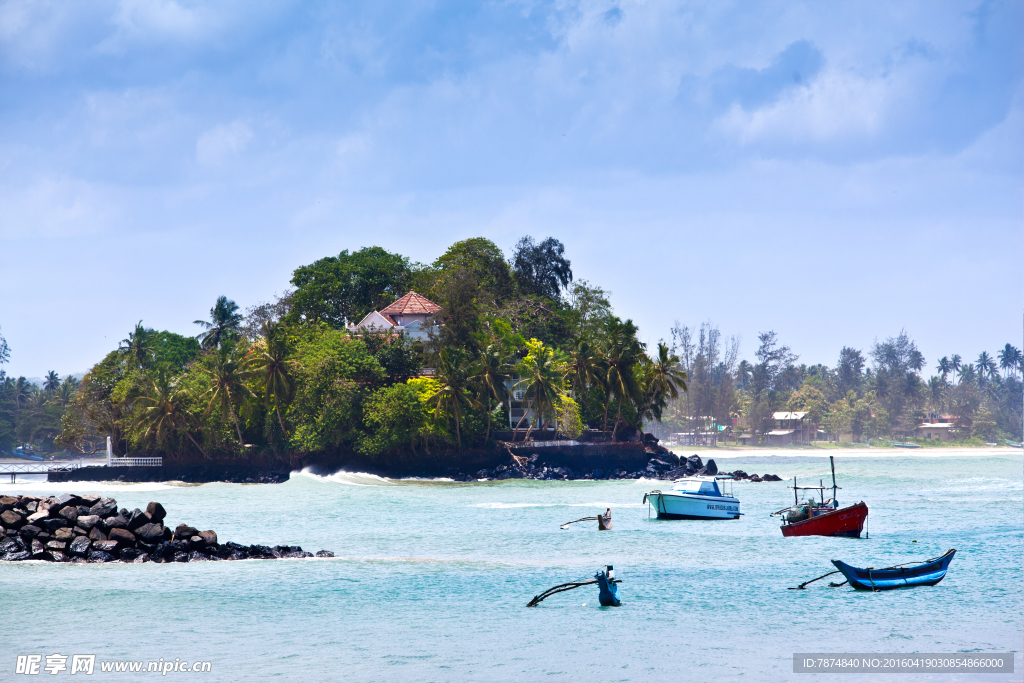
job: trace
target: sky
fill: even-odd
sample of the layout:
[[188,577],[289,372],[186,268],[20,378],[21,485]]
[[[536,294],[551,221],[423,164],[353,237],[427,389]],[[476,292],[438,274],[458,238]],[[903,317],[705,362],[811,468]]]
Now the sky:
[[691,326],[709,321],[742,340],[740,357],[753,358],[759,332],[772,330],[806,362],[834,365],[843,345],[863,349],[905,329],[933,367],[939,355],[993,353],[1009,342],[1022,347],[1024,184],[1024,2],[571,2],[345,2],[128,0],[0,1],[0,331],[11,347],[9,375],[83,372],[116,346],[140,319],[147,326],[190,335],[221,293],[247,308],[287,289],[294,268],[347,249],[377,245],[427,264],[460,239],[484,235],[508,251],[522,235],[562,240],[576,277],[609,289],[616,314],[634,319],[649,345],[667,337],[675,320]]

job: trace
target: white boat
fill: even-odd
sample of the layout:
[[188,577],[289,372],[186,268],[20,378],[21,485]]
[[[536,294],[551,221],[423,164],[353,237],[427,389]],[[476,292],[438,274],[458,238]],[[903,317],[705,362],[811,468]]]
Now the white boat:
[[702,476],[685,478],[675,481],[671,490],[663,492],[657,489],[644,495],[644,502],[653,506],[659,519],[737,519],[741,516],[739,500],[733,496],[731,489],[727,496],[719,482],[723,480],[732,480],[732,477],[719,477]]

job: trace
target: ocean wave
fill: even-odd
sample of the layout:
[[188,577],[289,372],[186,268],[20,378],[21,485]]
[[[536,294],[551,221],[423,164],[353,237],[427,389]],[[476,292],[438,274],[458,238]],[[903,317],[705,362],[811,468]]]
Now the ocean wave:
[[349,472],[341,470],[329,475],[321,475],[314,472],[308,467],[298,472],[292,472],[292,476],[302,476],[316,481],[355,486],[391,486],[396,485],[397,481],[364,472]]

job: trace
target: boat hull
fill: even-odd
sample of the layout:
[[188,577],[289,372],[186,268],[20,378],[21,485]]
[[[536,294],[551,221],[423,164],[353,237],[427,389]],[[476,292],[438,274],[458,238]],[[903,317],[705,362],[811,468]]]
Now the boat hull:
[[855,589],[872,591],[936,585],[944,578],[949,565],[956,553],[955,549],[951,549],[941,556],[915,566],[892,569],[874,570],[870,568],[856,568],[838,560],[832,560],[833,565],[841,572]]
[[861,535],[868,512],[868,508],[865,503],[860,502],[851,506],[823,514],[798,522],[782,525],[781,530],[784,537],[805,536],[835,536],[857,538]]
[[703,520],[739,519],[740,513],[739,499],[723,496],[707,496],[680,494],[667,492],[646,494],[645,499],[650,502],[656,511],[659,519],[681,520],[686,519]]

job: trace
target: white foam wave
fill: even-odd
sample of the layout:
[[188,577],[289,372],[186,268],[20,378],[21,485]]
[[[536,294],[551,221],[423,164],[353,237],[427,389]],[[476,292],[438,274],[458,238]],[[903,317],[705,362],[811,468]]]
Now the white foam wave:
[[355,486],[392,486],[397,484],[396,481],[365,472],[355,472],[339,471],[329,475],[320,475],[313,472],[308,466],[299,472],[293,472],[291,476],[300,475],[316,481]]

